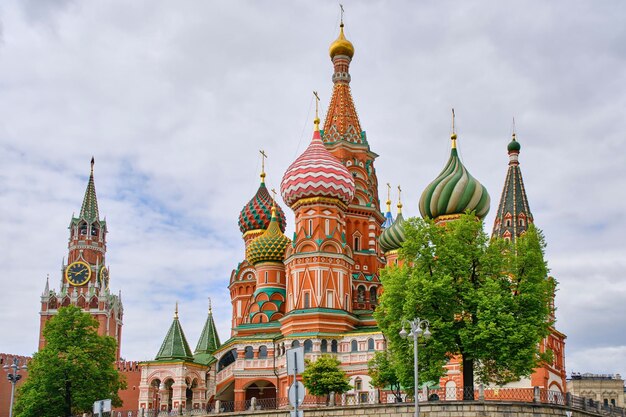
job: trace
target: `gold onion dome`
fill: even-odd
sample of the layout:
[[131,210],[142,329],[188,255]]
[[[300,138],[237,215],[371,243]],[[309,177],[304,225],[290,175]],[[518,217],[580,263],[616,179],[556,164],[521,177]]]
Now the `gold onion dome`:
[[479,181],[472,177],[459,158],[456,146],[456,134],[451,135],[452,147],[450,157],[446,165],[438,177],[429,184],[423,192],[420,199],[419,206],[422,217],[434,219],[443,216],[459,215],[468,211],[474,211],[479,218],[484,218],[489,211],[490,198],[486,189]]
[[340,32],[338,38],[330,45],[329,52],[331,59],[338,55],[345,55],[351,58],[354,56],[354,47],[352,43],[348,40],[346,38],[343,31],[344,26],[343,21],[340,25]]
[[280,228],[275,205],[272,209],[272,214],[270,223],[267,229],[263,234],[252,241],[249,245],[246,251],[246,258],[248,262],[254,265],[263,262],[282,262],[284,258],[284,254],[287,246],[291,241],[283,233]]
[[403,216],[401,212],[401,204],[398,205],[399,210],[395,220],[391,226],[385,229],[379,238],[380,246],[384,253],[395,250],[399,249],[402,245],[405,239],[404,230],[404,221]]

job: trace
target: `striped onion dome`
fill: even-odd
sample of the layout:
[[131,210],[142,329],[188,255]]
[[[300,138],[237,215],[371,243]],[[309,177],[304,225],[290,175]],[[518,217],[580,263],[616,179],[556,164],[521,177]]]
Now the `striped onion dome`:
[[284,235],[279,226],[279,220],[276,214],[277,212],[276,208],[272,206],[272,215],[270,223],[266,231],[250,243],[246,251],[246,257],[249,263],[255,265],[261,262],[282,262],[284,257],[285,249],[291,240]]
[[456,145],[456,134],[453,133],[451,154],[447,164],[437,178],[428,185],[421,195],[419,206],[421,214],[425,218],[435,219],[440,216],[457,215],[468,211],[474,211],[479,218],[484,218],[489,211],[490,197],[485,187],[469,173],[458,157]]
[[308,147],[291,165],[284,174],[281,185],[281,193],[286,204],[293,208],[299,200],[318,197],[334,198],[348,206],[352,200],[355,192],[355,184],[352,176],[344,165],[325,148],[322,142],[319,130],[319,119],[316,119],[316,125],[312,141]]
[[395,250],[399,249],[402,245],[405,239],[404,230],[404,220],[402,214],[400,210],[397,215],[395,220],[391,226],[383,231],[379,238],[380,246],[384,253]]
[[[264,172],[261,175],[262,178],[261,183],[255,195],[243,208],[240,213],[238,222],[241,233],[256,230],[263,230],[267,229],[270,223],[273,200],[264,183]],[[286,226],[286,219],[283,210],[277,206],[277,214],[280,230],[284,233]]]

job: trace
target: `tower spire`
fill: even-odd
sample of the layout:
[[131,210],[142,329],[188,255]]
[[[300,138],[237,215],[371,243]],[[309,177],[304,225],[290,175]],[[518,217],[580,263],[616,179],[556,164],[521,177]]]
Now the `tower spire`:
[[315,100],[315,110],[314,129],[315,131],[319,131],[319,126],[320,122],[319,115],[319,105],[320,99],[318,94],[317,91],[313,91],[313,93]]
[[98,206],[95,188],[94,177],[94,168],[95,160],[92,156],[91,163],[90,176],[85,194],[81,208],[80,217],[81,218],[89,222],[92,222],[99,219],[99,215]]
[[530,210],[524,185],[521,171],[518,160],[521,146],[516,139],[515,125],[513,120],[512,138],[507,147],[509,158],[509,165],[500,201],[494,222],[492,237],[498,237],[508,239],[513,241],[525,231],[527,230],[528,224],[534,222],[533,216]]
[[455,111],[453,107],[452,110],[452,132],[451,137],[452,145],[452,149],[456,149],[457,147],[457,142],[456,144],[457,137],[455,125]]
[[262,184],[263,182],[264,184],[266,175],[265,170],[265,160],[267,157],[267,155],[264,150],[259,150],[261,157],[262,167],[260,175],[261,181]]
[[398,210],[398,214],[401,214],[402,212],[402,208],[403,206],[401,202],[401,187],[399,184],[397,188],[398,190],[398,202],[397,206]]

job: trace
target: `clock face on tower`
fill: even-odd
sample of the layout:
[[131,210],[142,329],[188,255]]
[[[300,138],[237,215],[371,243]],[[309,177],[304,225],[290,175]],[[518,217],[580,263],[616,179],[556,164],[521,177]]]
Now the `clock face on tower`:
[[72,285],[77,286],[82,286],[88,282],[91,276],[91,270],[90,266],[86,263],[82,261],[74,262],[67,267],[65,273],[66,280]]

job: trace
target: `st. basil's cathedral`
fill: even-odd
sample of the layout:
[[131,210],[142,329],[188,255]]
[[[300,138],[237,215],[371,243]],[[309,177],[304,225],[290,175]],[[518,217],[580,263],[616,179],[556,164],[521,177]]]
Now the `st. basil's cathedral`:
[[[286,169],[279,188],[283,201],[295,214],[294,236],[285,237],[286,215],[266,185],[263,168],[257,192],[241,210],[238,223],[246,250],[232,271],[229,284],[232,307],[231,335],[224,343],[220,342],[210,305],[205,325],[193,352],[180,325],[178,309],[154,360],[143,363],[119,361],[118,368],[126,377],[129,386],[121,395],[125,409],[203,409],[214,400],[242,402],[255,397],[258,401],[286,397],[290,381],[286,369],[286,350],[302,346],[307,359],[313,360],[326,353],[338,357],[354,388],[345,395],[356,400],[373,398],[367,364],[376,351],[386,350],[386,342],[372,315],[383,290],[379,276],[382,267],[398,263],[398,251],[404,242],[402,204],[398,196],[396,216],[392,215],[388,192],[385,213],[381,211],[375,161],[378,155],[370,149],[368,138],[360,123],[350,89],[350,65],[356,49],[345,36],[342,21],[338,37],[331,45],[329,51],[333,66],[333,92],[323,126],[316,112],[311,141],[305,151]],[[39,348],[46,344],[41,332],[47,320],[63,305],[78,305],[99,321],[99,332],[114,337],[118,343],[118,360],[122,338],[123,298],[109,289],[109,267],[105,259],[107,224],[99,215],[92,160],[92,169],[80,214],[71,220],[67,261],[63,261],[60,291],[50,290],[48,281],[41,299]],[[424,189],[419,202],[420,215],[438,222],[452,221],[469,209],[482,219],[490,209],[490,197],[485,187],[467,171],[457,153],[457,135],[453,128],[450,157],[441,173]],[[521,147],[514,134],[507,148],[509,164],[492,234],[513,241],[534,221],[527,199],[518,159]],[[517,387],[537,386],[565,393],[564,335],[552,327],[550,335],[540,344],[540,351],[552,350],[554,361],[537,368],[531,377],[512,384]],[[443,388],[463,387],[459,361],[451,359],[439,384]]]

